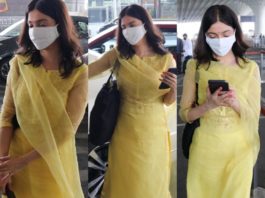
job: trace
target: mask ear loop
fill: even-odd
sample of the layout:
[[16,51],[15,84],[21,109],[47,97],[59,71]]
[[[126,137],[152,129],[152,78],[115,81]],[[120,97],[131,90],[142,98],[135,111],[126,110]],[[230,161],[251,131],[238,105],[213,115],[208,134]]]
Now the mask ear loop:
[[59,36],[60,38],[60,33],[58,28],[59,24],[57,24],[55,25],[58,35],[57,39]]
[[58,28],[59,24],[56,24],[55,26],[59,34]]
[[145,27],[145,23],[142,24],[142,25],[145,31],[146,32],[147,32],[147,28]]

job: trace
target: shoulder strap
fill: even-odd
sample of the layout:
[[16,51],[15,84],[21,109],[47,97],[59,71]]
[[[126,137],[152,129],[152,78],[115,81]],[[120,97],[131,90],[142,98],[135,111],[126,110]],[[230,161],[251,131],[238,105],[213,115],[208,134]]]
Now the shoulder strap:
[[113,66],[112,73],[116,71],[120,65],[119,59],[117,58],[114,63]]
[[120,65],[120,63],[118,59],[118,57],[113,64],[113,65],[110,76],[109,77],[107,81],[107,83],[111,81],[113,77],[114,72],[117,70]]

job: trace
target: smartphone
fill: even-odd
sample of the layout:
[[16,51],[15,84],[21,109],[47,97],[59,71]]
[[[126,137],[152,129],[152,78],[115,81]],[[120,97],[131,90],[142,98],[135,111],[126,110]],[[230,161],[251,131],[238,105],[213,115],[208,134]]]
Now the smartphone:
[[[159,87],[159,89],[165,89],[170,88],[166,83],[162,82],[161,83]],[[174,73],[173,74],[177,75],[177,68],[170,68],[169,67],[168,72]]]
[[209,80],[208,83],[209,88],[212,95],[218,88],[222,87],[222,91],[229,91],[229,86],[228,82],[227,82],[224,80]]

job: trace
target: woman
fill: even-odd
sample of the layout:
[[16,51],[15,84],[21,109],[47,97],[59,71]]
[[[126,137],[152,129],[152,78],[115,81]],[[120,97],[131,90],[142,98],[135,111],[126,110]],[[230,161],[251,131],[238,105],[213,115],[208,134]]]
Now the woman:
[[[248,47],[244,42],[242,38],[242,32],[236,14],[228,7],[224,5],[215,5],[207,9],[203,17],[195,50],[195,59],[189,61],[184,79],[183,93],[180,105],[180,115],[183,120],[187,122],[191,122],[200,117],[200,125],[195,131],[190,149],[190,154],[188,164],[187,188],[188,198],[249,198],[252,178],[253,167],[256,161],[259,148],[258,124],[260,109],[260,97],[261,91],[259,70],[257,64],[253,61],[246,59],[244,54]],[[223,91],[221,87],[211,95],[208,86],[208,80],[226,80],[229,84],[229,91]],[[193,108],[192,105],[195,99],[195,82],[198,82],[198,102],[200,104]]]
[[[28,197],[32,198],[47,197],[70,198],[79,198],[84,197],[81,187],[78,168],[75,144],[75,134],[83,116],[87,102],[87,67],[76,59],[82,55],[71,18],[68,14],[65,4],[60,0],[33,0],[28,6],[23,29],[19,39],[19,50],[10,63],[11,67],[8,78],[0,120],[0,153],[2,157],[0,166],[1,178],[7,183],[10,178],[12,182],[8,184],[17,198],[23,198]],[[12,120],[15,114],[20,128],[12,128]],[[6,185],[0,185],[4,189]]]
[[[109,153],[108,160],[109,164],[102,193],[102,197],[111,198],[145,198],[149,197],[156,198],[166,198],[170,197],[169,187],[170,171],[170,156],[169,131],[167,125],[167,119],[164,104],[169,105],[175,102],[176,98],[176,75],[165,71],[170,67],[175,67],[175,62],[172,55],[163,47],[163,38],[160,32],[154,27],[150,16],[144,8],[138,5],[133,4],[124,8],[121,12],[119,16],[117,35],[117,47],[104,54],[102,58],[89,65],[89,77],[93,77],[110,68],[118,59],[117,79],[121,96],[121,102],[120,111],[117,124],[109,147]],[[171,87],[163,90],[159,89],[160,79]]]

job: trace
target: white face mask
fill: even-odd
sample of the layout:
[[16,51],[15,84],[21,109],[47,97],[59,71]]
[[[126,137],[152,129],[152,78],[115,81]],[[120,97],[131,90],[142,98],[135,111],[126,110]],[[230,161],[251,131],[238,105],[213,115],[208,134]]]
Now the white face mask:
[[233,35],[229,37],[219,38],[210,38],[206,36],[206,41],[207,43],[216,55],[221,56],[225,56],[231,49],[236,40],[235,35],[234,33]]
[[129,43],[132,45],[136,45],[144,36],[146,33],[146,31],[144,27],[144,24],[142,24],[142,25],[134,27],[129,27],[123,30],[122,31],[123,35],[128,42]]
[[56,26],[46,27],[37,27],[29,28],[29,36],[31,40],[37,49],[40,50],[47,48],[50,45],[59,37],[59,34],[57,28],[57,24]]

